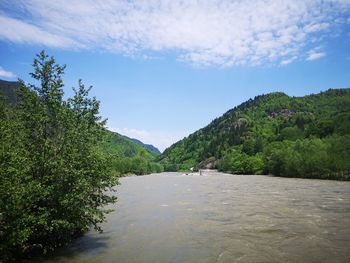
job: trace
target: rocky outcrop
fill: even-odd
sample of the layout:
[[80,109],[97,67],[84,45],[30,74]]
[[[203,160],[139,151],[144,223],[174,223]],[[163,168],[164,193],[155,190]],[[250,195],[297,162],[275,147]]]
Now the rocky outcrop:
[[214,169],[214,164],[216,160],[216,158],[215,157],[211,157],[199,163],[198,168],[199,169]]

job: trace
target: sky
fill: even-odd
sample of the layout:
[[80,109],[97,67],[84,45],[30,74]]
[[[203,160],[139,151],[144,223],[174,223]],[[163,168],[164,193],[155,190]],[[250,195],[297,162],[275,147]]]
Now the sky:
[[142,1],[126,0],[58,0],[54,1],[38,0],[0,0],[0,79],[13,80],[20,78],[28,82],[33,82],[29,76],[34,55],[45,49],[58,63],[67,65],[64,77],[66,97],[72,96],[71,87],[76,87],[80,78],[87,85],[93,85],[91,94],[101,101],[101,115],[108,119],[107,125],[109,129],[154,145],[162,151],[176,141],[205,126],[228,110],[255,96],[280,90],[291,96],[301,96],[334,88],[350,87],[350,0],[215,0],[182,0],[146,0]]

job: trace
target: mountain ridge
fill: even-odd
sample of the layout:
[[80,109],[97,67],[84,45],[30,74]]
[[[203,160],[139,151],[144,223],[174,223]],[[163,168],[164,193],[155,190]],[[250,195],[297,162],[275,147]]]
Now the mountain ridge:
[[129,137],[125,135],[121,135],[125,138],[146,148],[151,151],[156,153],[157,154],[161,154],[160,150],[158,148],[151,144],[146,144],[139,140],[134,138]]

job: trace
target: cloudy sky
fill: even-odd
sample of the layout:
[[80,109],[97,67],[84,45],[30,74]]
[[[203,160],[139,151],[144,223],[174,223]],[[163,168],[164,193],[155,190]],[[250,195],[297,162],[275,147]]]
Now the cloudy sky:
[[33,56],[44,48],[60,63],[67,64],[65,79],[67,96],[80,77],[86,84],[94,86],[93,93],[102,103],[102,113],[108,120],[108,126],[113,130],[155,145],[162,150],[177,140],[202,127],[229,109],[254,96],[273,91],[283,91],[290,95],[298,96],[338,87],[350,87],[350,0],[250,0],[209,0],[205,1],[147,0],[143,1],[123,0],[58,0],[54,1],[38,0],[0,0],[0,79],[13,80],[19,77],[28,81]]

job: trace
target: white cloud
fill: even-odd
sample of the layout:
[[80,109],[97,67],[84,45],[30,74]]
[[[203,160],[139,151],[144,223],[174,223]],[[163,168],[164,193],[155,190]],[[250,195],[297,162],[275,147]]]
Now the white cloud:
[[306,60],[311,61],[319,59],[326,56],[326,53],[321,51],[317,51],[317,48],[316,50],[312,50],[308,52],[308,56],[307,56]]
[[137,139],[147,144],[151,144],[157,147],[160,151],[164,151],[167,147],[171,146],[172,144],[185,137],[189,133],[179,132],[163,132],[165,131],[152,132],[144,130],[140,130],[131,128],[118,128],[108,127],[108,129],[114,132],[116,132],[120,134],[128,136],[128,137]]
[[15,19],[0,15],[0,22],[1,26],[0,31],[0,37],[13,42],[37,44],[42,44],[51,47],[57,47],[64,48],[76,46],[76,47],[83,46],[72,39],[68,37],[53,34],[49,32],[34,25]]
[[10,78],[15,78],[16,76],[13,72],[9,71],[8,71],[4,69],[0,66],[0,77],[4,78],[8,78],[12,79]]
[[[108,0],[77,0],[73,1],[61,0],[54,1],[38,0],[6,1],[0,4],[0,38],[15,42],[41,44],[52,47],[102,49],[123,54],[142,57],[147,52],[176,52],[179,60],[202,66],[216,65],[221,66],[246,65],[256,65],[264,63],[288,64],[294,56],[303,57],[307,45],[325,39],[319,36],[324,35],[333,27],[340,24],[334,22],[336,18],[350,10],[350,2],[342,0],[261,0],[251,1],[239,0],[235,1],[223,0],[190,0],[186,1],[166,0],[150,0],[144,1],[122,0],[118,1]],[[1,15],[1,9],[9,11]]]
[[292,57],[288,59],[282,60],[280,64],[283,65],[287,65],[291,63],[297,59],[299,57],[295,56],[293,57]]
[[321,31],[326,29],[329,28],[329,24],[327,23],[317,23],[313,24],[309,24],[304,27],[304,31],[308,33]]

